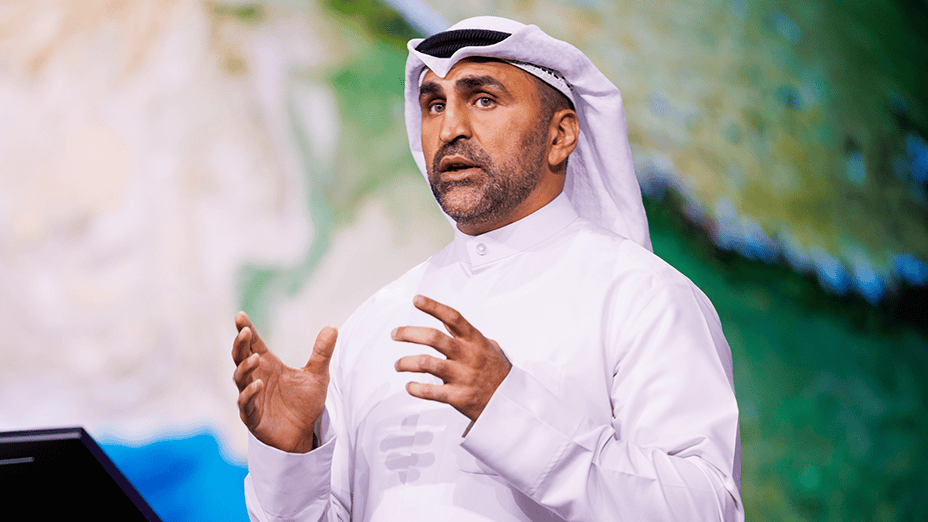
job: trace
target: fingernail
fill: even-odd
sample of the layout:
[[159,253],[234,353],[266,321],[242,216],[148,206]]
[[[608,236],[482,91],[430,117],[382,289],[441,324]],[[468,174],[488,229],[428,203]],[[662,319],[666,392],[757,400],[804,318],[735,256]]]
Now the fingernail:
[[395,339],[396,337],[398,328],[394,328],[391,332],[391,338]]
[[414,304],[420,306],[424,304],[424,297],[420,295],[418,295],[414,297]]

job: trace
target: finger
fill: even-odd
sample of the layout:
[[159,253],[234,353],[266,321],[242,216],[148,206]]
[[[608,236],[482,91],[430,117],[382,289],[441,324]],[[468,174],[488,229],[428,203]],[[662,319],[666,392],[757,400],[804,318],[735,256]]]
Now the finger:
[[336,344],[338,331],[333,327],[327,326],[320,331],[315,340],[312,353],[305,367],[306,369],[315,374],[328,374],[329,364]]
[[233,360],[236,365],[240,365],[243,361],[249,357],[254,353],[251,348],[252,342],[252,337],[251,328],[245,327],[239,331],[233,342],[232,354]]
[[235,318],[236,326],[240,333],[246,328],[250,329],[251,341],[251,350],[256,353],[263,353],[268,350],[264,342],[258,334],[257,331],[245,312],[241,311],[237,313]]
[[449,397],[448,387],[444,385],[425,384],[416,382],[410,382],[406,384],[406,389],[409,394],[417,398],[450,404]]
[[453,369],[453,364],[447,360],[434,357],[427,355],[405,356],[395,363],[395,371],[402,372],[425,373],[433,375],[446,382],[452,377]]
[[250,429],[257,425],[260,419],[259,409],[257,404],[257,400],[259,393],[263,388],[263,381],[257,380],[240,392],[238,399],[238,404],[240,412],[240,417],[247,427]]
[[455,309],[426,297],[418,294],[413,301],[414,306],[420,310],[436,318],[444,324],[449,333],[456,337],[470,338],[475,331],[472,325]]
[[391,332],[392,339],[396,341],[407,342],[428,346],[433,348],[450,359],[456,355],[456,347],[453,339],[447,335],[433,328],[423,327],[398,327]]
[[251,382],[251,376],[253,371],[258,365],[259,356],[256,354],[252,354],[237,366],[233,374],[233,379],[240,392],[244,390]]
[[240,331],[247,326],[252,326],[250,319],[247,314],[243,311],[238,311],[235,316],[235,322],[237,330]]

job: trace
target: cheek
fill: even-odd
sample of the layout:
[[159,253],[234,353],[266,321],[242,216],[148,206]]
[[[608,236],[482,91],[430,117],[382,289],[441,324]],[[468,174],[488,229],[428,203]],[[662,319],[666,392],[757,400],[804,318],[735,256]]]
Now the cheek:
[[435,142],[435,134],[428,124],[423,122],[421,126],[420,139],[423,152],[427,165],[430,166],[434,155],[437,150],[437,146]]
[[519,153],[521,149],[521,141],[519,137],[523,136],[526,131],[526,126],[520,115],[507,118],[499,117],[489,118],[479,123],[480,130],[475,132],[478,136],[479,141],[486,151],[496,158],[503,159]]

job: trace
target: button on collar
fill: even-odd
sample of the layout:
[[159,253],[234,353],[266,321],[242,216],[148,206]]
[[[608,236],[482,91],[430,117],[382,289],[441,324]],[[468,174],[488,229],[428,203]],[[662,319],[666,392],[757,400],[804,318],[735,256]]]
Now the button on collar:
[[460,261],[469,265],[476,270],[482,267],[487,267],[521,252],[525,252],[560,233],[578,219],[578,215],[563,192],[549,204],[520,220],[476,236],[467,235],[456,228],[452,254]]

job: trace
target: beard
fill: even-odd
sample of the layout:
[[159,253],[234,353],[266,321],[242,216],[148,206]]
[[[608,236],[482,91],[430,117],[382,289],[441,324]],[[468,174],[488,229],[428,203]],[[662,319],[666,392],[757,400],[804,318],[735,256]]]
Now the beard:
[[[436,153],[428,172],[428,179],[434,197],[444,212],[458,223],[473,226],[493,222],[511,214],[531,193],[539,182],[545,159],[547,127],[533,131],[523,137],[519,153],[511,156],[498,163],[483,149],[474,142],[465,140],[453,141],[442,146]],[[481,175],[462,180],[442,181],[440,175],[440,161],[448,155],[460,155],[482,171]]]

